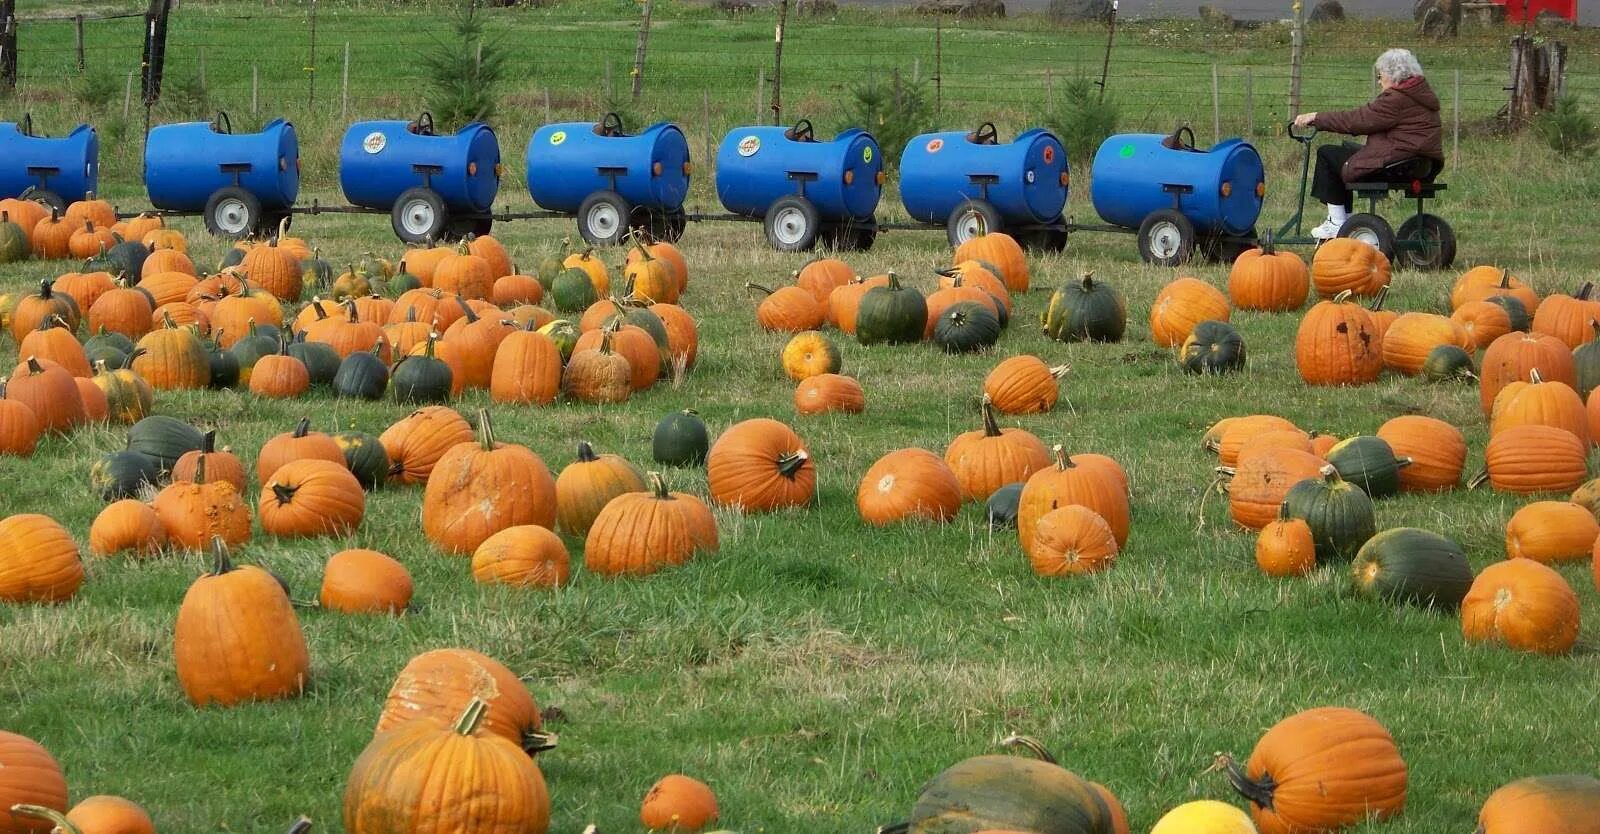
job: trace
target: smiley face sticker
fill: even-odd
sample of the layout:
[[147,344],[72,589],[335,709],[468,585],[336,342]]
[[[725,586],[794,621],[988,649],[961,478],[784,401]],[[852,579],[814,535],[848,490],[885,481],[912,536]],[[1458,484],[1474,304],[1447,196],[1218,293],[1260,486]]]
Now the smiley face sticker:
[[873,148],[870,144],[863,148],[862,158],[863,162],[869,164],[872,162],[874,154]]
[[556,131],[550,135],[549,142],[551,146],[560,146],[566,139],[568,134],[564,131]]

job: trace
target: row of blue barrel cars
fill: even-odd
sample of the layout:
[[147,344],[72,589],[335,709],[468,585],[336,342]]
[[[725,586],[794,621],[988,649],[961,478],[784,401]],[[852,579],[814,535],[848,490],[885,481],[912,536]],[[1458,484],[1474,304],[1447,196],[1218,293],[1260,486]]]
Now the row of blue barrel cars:
[[[440,134],[426,113],[414,120],[361,121],[349,126],[340,144],[339,181],[347,206],[297,205],[300,180],[299,144],[293,125],[279,118],[253,133],[235,133],[225,113],[211,121],[170,124],[153,128],[146,141],[144,179],[151,205],[165,214],[199,214],[212,234],[233,237],[270,231],[294,213],[388,212],[397,237],[413,243],[487,232],[494,221],[558,216],[575,218],[579,234],[593,245],[615,244],[640,226],[658,239],[677,240],[690,219],[762,221],[768,242],[779,251],[804,251],[821,244],[838,249],[867,249],[884,228],[943,228],[953,245],[986,231],[1006,231],[1036,250],[1060,251],[1071,229],[1136,232],[1142,257],[1153,263],[1178,263],[1195,252],[1222,258],[1252,243],[1265,189],[1261,156],[1245,141],[1231,138],[1208,149],[1195,148],[1192,135],[1124,134],[1109,138],[1094,157],[1091,200],[1104,225],[1069,224],[1065,214],[1070,179],[1065,147],[1049,130],[1031,128],[1005,143],[987,122],[976,130],[927,133],[909,140],[899,162],[899,191],[908,221],[881,224],[876,215],[886,180],[883,153],[870,132],[850,128],[829,139],[817,137],[811,125],[736,127],[723,138],[716,152],[716,192],[725,214],[690,214],[685,208],[692,172],[688,141],[679,126],[663,122],[631,134],[613,113],[599,121],[550,124],[536,130],[526,149],[527,188],[539,211],[495,213],[493,206],[504,173],[497,136],[481,122]],[[96,189],[98,145],[93,128],[81,125],[64,137],[38,136],[27,123],[0,123],[0,197],[27,193],[59,205]]]

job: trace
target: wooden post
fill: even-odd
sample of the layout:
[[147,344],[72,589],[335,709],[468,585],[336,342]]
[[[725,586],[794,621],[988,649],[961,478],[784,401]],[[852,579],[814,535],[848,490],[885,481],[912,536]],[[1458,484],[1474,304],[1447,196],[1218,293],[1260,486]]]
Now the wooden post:
[[545,86],[543,90],[544,120],[545,125],[551,123],[551,100],[549,87]]
[[84,25],[84,17],[81,13],[74,16],[76,66],[79,72],[84,72],[86,68]]
[[933,78],[935,93],[935,113],[936,121],[942,114],[942,15],[936,15],[934,70]]
[[1114,42],[1118,12],[1119,0],[1112,0],[1106,45],[1103,57],[1102,70],[1099,82],[1098,99],[1103,102],[1108,79],[1109,63]]
[[259,69],[257,63],[252,63],[251,94],[251,111],[252,115],[257,114],[259,109]]
[[636,49],[632,74],[632,83],[631,94],[634,102],[638,101],[642,93],[642,89],[648,40],[651,24],[654,0],[643,0],[641,22],[636,41]]
[[15,89],[17,78],[17,51],[18,47],[17,24],[15,13],[15,0],[0,0],[0,92],[9,92]]
[[308,15],[309,32],[308,57],[305,69],[308,77],[308,107],[314,106],[316,89],[316,18],[317,0],[310,0]]
[[1288,114],[1291,119],[1301,112],[1301,78],[1304,48],[1304,33],[1305,21],[1303,0],[1295,0],[1292,6],[1293,18],[1293,26],[1291,36],[1291,53],[1290,86],[1288,106]]
[[348,89],[350,65],[350,42],[346,41],[344,48],[341,85],[341,123],[346,121],[349,100]]
[[1452,168],[1459,166],[1459,147],[1461,103],[1461,70],[1455,69],[1453,75],[1453,92],[1452,101],[1453,121],[1451,159]]
[[755,90],[755,123],[760,124],[764,124],[764,89],[766,85],[765,67],[758,68],[758,77]]
[[171,0],[149,0],[148,10],[144,16],[145,32],[141,64],[142,78],[141,93],[147,112],[159,99],[161,94],[168,20],[170,14]]
[[1213,142],[1220,141],[1222,134],[1220,122],[1220,102],[1219,75],[1217,63],[1213,63],[1211,67],[1213,111]]
[[703,89],[702,101],[703,117],[703,131],[705,151],[704,164],[709,172],[713,157],[713,132],[711,122],[709,99],[709,89]]
[[1246,117],[1245,130],[1245,136],[1254,136],[1253,76],[1253,67],[1245,66],[1245,89],[1244,93]]
[[774,124],[780,124],[782,120],[782,92],[781,88],[782,66],[782,56],[785,30],[789,5],[789,0],[780,0],[778,21],[775,30],[774,72],[772,82],[772,93],[771,110]]
[[130,114],[131,101],[134,78],[137,70],[130,70],[128,74],[125,89],[125,93],[123,111],[123,119],[126,120]]

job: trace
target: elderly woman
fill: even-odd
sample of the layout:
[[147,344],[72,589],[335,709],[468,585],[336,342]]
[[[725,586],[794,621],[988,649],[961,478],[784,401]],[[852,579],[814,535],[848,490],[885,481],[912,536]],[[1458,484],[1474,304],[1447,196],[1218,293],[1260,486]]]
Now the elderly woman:
[[1435,160],[1434,174],[1443,166],[1440,101],[1425,79],[1419,62],[1409,50],[1392,48],[1379,56],[1375,64],[1381,91],[1373,101],[1357,109],[1334,112],[1311,112],[1298,115],[1293,122],[1298,127],[1312,126],[1321,130],[1368,137],[1365,145],[1344,144],[1319,146],[1310,194],[1327,204],[1327,220],[1312,230],[1313,238],[1326,239],[1335,237],[1350,214],[1351,194],[1347,184],[1371,179],[1393,163],[1419,157]]

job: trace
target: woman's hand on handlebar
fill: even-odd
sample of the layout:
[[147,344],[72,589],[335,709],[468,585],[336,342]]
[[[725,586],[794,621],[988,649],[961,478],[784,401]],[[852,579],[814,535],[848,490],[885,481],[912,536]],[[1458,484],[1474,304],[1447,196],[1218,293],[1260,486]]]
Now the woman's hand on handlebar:
[[1293,126],[1302,128],[1311,126],[1319,113],[1314,112],[1303,113],[1296,116],[1293,121]]

